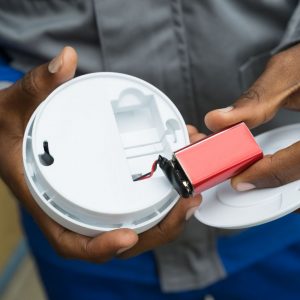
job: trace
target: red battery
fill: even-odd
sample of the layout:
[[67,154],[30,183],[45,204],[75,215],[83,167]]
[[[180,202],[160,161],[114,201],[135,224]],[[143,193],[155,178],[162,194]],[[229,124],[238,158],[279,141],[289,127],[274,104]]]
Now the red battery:
[[218,184],[239,173],[263,157],[263,152],[255,140],[245,123],[240,123],[210,136],[174,152],[171,161],[159,155],[157,163],[165,174],[169,181],[181,196],[188,197],[197,194]]
[[177,161],[184,172],[191,185],[193,190],[193,194],[197,194],[239,173],[263,157],[263,153],[247,126],[243,122],[212,135],[175,152],[174,157]]

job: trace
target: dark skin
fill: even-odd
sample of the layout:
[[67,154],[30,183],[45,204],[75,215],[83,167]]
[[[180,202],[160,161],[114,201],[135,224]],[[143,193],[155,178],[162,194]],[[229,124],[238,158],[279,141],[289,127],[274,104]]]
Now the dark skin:
[[[205,120],[207,127],[213,131],[218,131],[229,126],[237,123],[243,121],[251,128],[256,127],[271,120],[281,108],[300,111],[300,44],[299,44],[274,56],[268,63],[264,72],[248,90],[230,108],[211,111],[206,115]],[[254,188],[276,187],[300,179],[300,141],[271,155],[267,155],[262,159],[240,174],[234,177],[231,182],[233,188],[240,190],[247,190]]]
[[[155,248],[173,240],[179,235],[183,228],[189,211],[199,206],[201,202],[201,196],[187,199],[180,199],[164,220],[151,229],[139,235],[129,229],[120,229],[104,233],[95,237],[89,237],[78,234],[66,229],[54,221],[41,210],[31,195],[24,180],[22,157],[22,143],[25,127],[31,115],[37,106],[58,86],[74,77],[77,64],[77,55],[74,49],[70,47],[65,47],[52,63],[42,65],[27,73],[23,78],[7,89],[0,91],[0,175],[9,187],[16,197],[32,216],[50,242],[59,254],[64,257],[81,259],[99,263],[107,261],[116,256],[123,257],[130,257]],[[189,129],[192,142],[202,137],[194,127],[190,126]]]

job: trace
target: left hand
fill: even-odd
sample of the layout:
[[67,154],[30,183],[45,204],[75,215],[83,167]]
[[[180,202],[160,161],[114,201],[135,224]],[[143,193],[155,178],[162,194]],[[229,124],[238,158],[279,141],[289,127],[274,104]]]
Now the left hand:
[[[264,72],[257,80],[232,106],[222,109],[215,110],[208,113],[205,118],[205,122],[208,128],[214,131],[218,131],[229,126],[237,123],[243,121],[251,128],[255,127],[268,121],[274,117],[280,108],[286,108],[300,111],[300,44],[273,56],[268,63]],[[275,187],[300,179],[300,140],[298,142],[271,155],[267,155],[262,159],[240,174],[234,177],[231,182],[233,188],[239,191],[246,191],[254,188]]]
[[[81,259],[101,263],[108,261],[116,256],[131,257],[152,249],[175,239],[182,230],[187,219],[191,217],[201,202],[201,196],[180,199],[166,217],[157,225],[138,236],[132,229],[123,228],[104,233],[94,237],[88,237],[71,231],[61,226],[44,213],[33,198],[24,179],[22,157],[22,143],[24,131],[27,123],[34,110],[56,87],[73,78],[77,63],[77,53],[72,47],[65,47],[57,57],[49,63],[37,67],[28,73],[21,79],[9,88],[0,91],[0,175],[21,203],[32,216],[58,254],[66,258]],[[202,137],[195,128],[190,128],[193,139]]]

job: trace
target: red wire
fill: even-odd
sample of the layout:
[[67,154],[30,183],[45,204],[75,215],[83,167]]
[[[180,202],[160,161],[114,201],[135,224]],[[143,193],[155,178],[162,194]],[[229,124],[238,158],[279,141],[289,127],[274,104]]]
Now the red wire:
[[152,177],[157,168],[158,160],[155,160],[153,164],[152,165],[150,177]]
[[136,179],[137,180],[141,180],[148,179],[152,177],[157,168],[158,160],[155,160],[153,164],[152,165],[151,171],[148,173],[144,175],[143,175]]

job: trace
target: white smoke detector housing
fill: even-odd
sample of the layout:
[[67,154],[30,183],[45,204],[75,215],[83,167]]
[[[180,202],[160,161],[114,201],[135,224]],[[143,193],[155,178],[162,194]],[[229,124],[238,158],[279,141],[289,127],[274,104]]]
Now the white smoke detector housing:
[[155,225],[167,214],[177,201],[179,197],[159,168],[151,179],[133,182],[134,177],[147,173],[160,153],[170,159],[173,152],[189,143],[187,130],[183,119],[174,104],[159,90],[145,81],[127,75],[115,73],[94,73],[76,78],[57,88],[37,109],[29,121],[24,138],[23,155],[26,179],[31,192],[37,202],[44,211],[62,226],[84,235],[93,236],[102,232],[124,227],[133,229],[139,233]]

